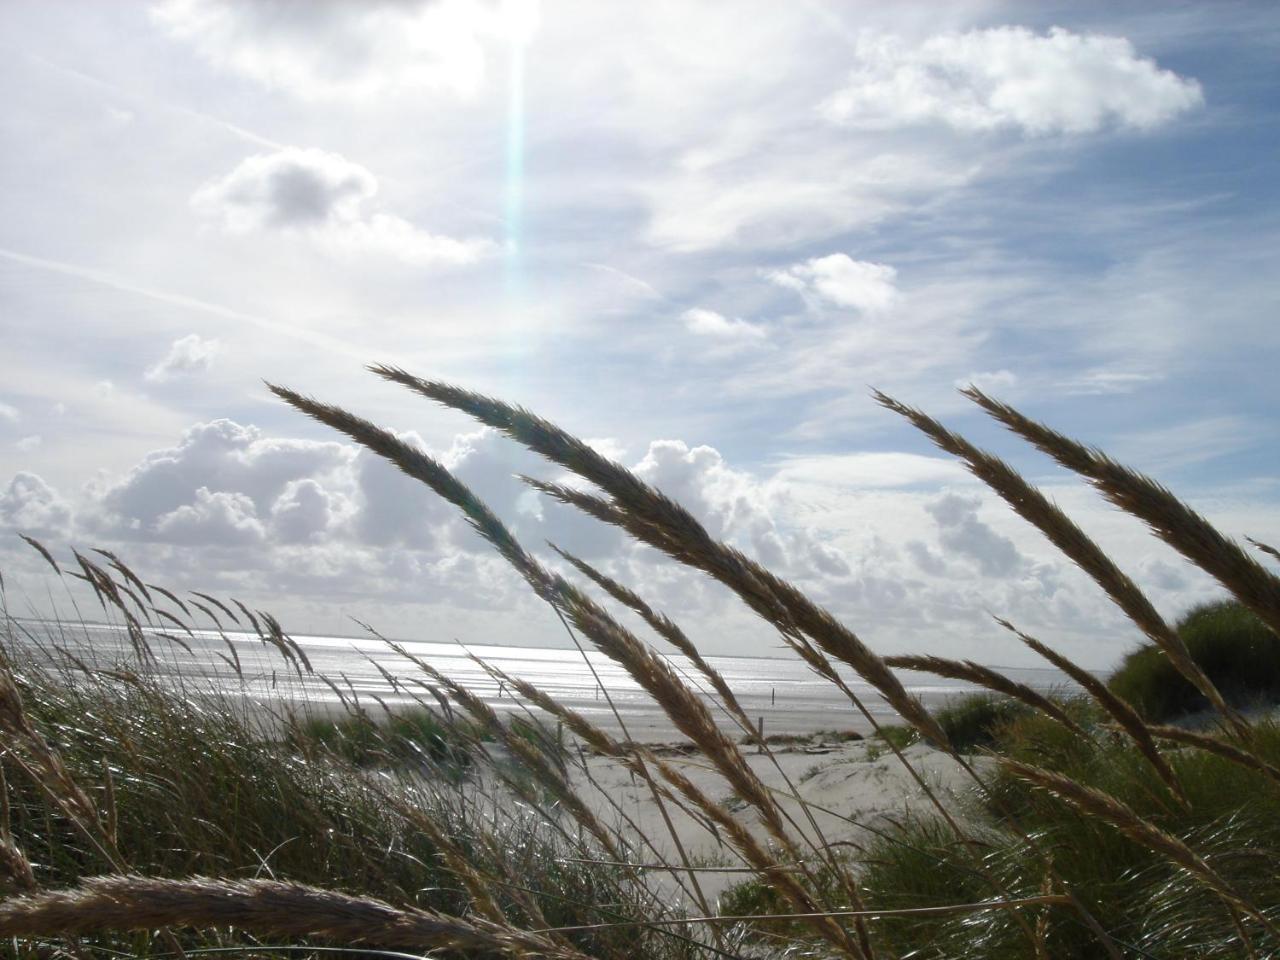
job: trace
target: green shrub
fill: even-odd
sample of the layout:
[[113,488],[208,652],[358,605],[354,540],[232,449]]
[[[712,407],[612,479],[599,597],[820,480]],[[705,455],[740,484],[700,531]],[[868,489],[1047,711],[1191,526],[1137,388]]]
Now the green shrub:
[[995,742],[999,730],[1016,718],[1030,712],[1030,708],[1018,701],[988,693],[976,693],[966,695],[948,704],[936,712],[936,719],[957,750],[966,751],[988,746]]
[[[1280,702],[1280,640],[1251,612],[1237,601],[1223,601],[1194,608],[1177,623],[1177,631],[1193,657],[1230,703],[1242,707]],[[1129,654],[1109,680],[1110,688],[1133,705],[1147,720],[1159,722],[1209,709],[1208,701],[1175,669],[1166,656],[1154,645],[1147,644]]]
[[348,712],[337,716],[309,715],[297,721],[293,730],[293,746],[304,749],[312,745],[320,745],[347,761],[359,767],[427,764],[438,772],[459,776],[472,764],[475,736],[471,729],[446,720],[426,707],[396,709],[377,721],[365,713]]
[[[1037,896],[1045,865],[1028,849],[1024,833],[1049,855],[1056,875],[1132,955],[1182,960],[1214,955],[1235,938],[1230,918],[1218,901],[1155,851],[1133,842],[1110,826],[1005,773],[997,772],[973,817],[979,824],[980,845],[967,850],[936,817],[906,818],[878,836],[865,851],[863,882],[868,904],[880,908],[924,907],[993,897],[992,877],[1013,897]],[[1127,738],[1099,732],[1097,742],[1086,741],[1044,715],[1028,711],[997,730],[994,752],[1053,771],[1112,796],[1161,829],[1186,840],[1254,903],[1274,903],[1280,894],[1280,882],[1271,866],[1280,851],[1280,821],[1274,816],[1278,786],[1261,773],[1196,749],[1172,749],[1166,755],[1187,795],[1189,806],[1180,805]],[[882,921],[877,928],[890,948],[914,958],[980,956],[987,960],[1033,956],[1025,934],[1008,916],[989,913],[966,917],[920,916]],[[1070,910],[1050,913],[1047,956],[1083,960],[1099,956],[1097,939]],[[1280,726],[1268,723],[1256,726],[1255,755],[1271,763],[1280,762]],[[1076,718],[1084,704],[1067,704]],[[979,859],[990,876],[984,878],[975,866]]]
[[[882,741],[886,744],[895,746],[900,750],[904,749],[919,739],[919,732],[913,727],[906,724],[883,724],[877,732],[875,739]],[[874,753],[878,756],[882,750],[873,742],[868,744],[868,753]]]

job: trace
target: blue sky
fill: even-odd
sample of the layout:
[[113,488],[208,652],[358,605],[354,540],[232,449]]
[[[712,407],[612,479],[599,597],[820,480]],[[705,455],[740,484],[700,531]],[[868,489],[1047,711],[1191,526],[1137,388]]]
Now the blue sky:
[[274,610],[296,631],[345,632],[353,615],[396,635],[481,642],[556,642],[557,624],[440,504],[270,398],[265,378],[347,405],[436,452],[487,496],[532,547],[550,538],[587,554],[684,622],[709,651],[773,652],[776,641],[711,585],[522,490],[512,472],[555,472],[450,412],[431,408],[361,372],[363,363],[385,360],[521,402],[589,438],[686,502],[716,531],[795,579],[885,652],[923,649],[1003,663],[1028,661],[986,618],[994,611],[1101,668],[1139,640],[1086,579],[966,475],[868,397],[872,385],[921,407],[1013,461],[1093,532],[1171,617],[1215,593],[1212,585],[1073,479],[986,422],[954,389],[970,381],[1163,480],[1232,535],[1278,541],[1276,379],[1280,229],[1275,184],[1280,18],[1271,4],[645,4],[164,0],[157,4],[8,3],[1,7],[0,316],[7,360],[0,388],[0,557],[7,577],[37,597],[39,569],[16,530],[60,544],[108,545],[173,586],[231,593]]

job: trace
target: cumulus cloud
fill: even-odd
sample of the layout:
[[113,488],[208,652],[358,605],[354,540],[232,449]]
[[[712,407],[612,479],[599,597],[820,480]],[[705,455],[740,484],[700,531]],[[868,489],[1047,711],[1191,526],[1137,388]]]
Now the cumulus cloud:
[[0,526],[32,535],[56,536],[65,534],[69,528],[72,517],[71,507],[61,495],[38,475],[26,471],[15,474],[6,489],[0,492]]
[[42,436],[37,434],[25,436],[16,441],[14,445],[16,449],[22,452],[30,452],[40,447],[43,441]]
[[320,150],[292,148],[247,157],[228,174],[205,183],[191,196],[191,207],[199,215],[217,222],[229,234],[274,231],[305,235],[332,255],[349,257],[363,255],[389,257],[414,265],[473,263],[495,248],[488,239],[461,240],[424,231],[402,218],[371,208],[379,184],[370,170],[340,155]]
[[215,65],[306,100],[360,100],[402,91],[438,91],[461,96],[474,95],[484,78],[486,38],[524,39],[536,24],[536,12],[528,2],[497,5],[473,0],[366,0],[357,4],[336,0],[267,0],[246,4],[233,0],[168,0],[155,7],[155,17],[174,36],[191,44],[204,58]]
[[309,477],[289,482],[272,506],[270,516],[270,527],[272,534],[282,542],[291,544],[317,541],[329,531],[341,509],[337,498],[314,479]]
[[0,402],[0,422],[15,424],[19,422],[20,418],[20,411],[15,407],[6,403]]
[[248,157],[229,173],[202,186],[191,198],[192,206],[203,215],[219,219],[226,230],[237,233],[273,228],[310,227],[358,219],[363,202],[373,197],[377,191],[377,179],[366,168],[337,154],[315,149],[287,148],[270,154],[259,154]]
[[728,340],[746,341],[761,340],[767,336],[765,330],[760,326],[738,318],[730,319],[719,313],[705,308],[693,308],[684,312],[681,316],[687,330],[697,335]]
[[856,43],[856,64],[846,85],[822,103],[820,110],[827,119],[853,128],[879,130],[924,123],[940,123],[965,132],[1010,128],[1029,135],[1090,133],[1111,125],[1145,130],[1157,127],[1204,102],[1201,86],[1139,56],[1130,41],[1122,37],[1077,34],[1056,26],[1043,36],[1022,27],[1005,26],[956,34],[935,35],[916,45],[892,35],[863,34]]
[[225,491],[212,492],[206,487],[198,487],[192,503],[183,505],[159,518],[153,530],[159,539],[188,546],[246,546],[261,543],[265,538],[265,529],[257,517],[255,503],[245,494]]
[[679,440],[652,441],[644,457],[634,466],[635,473],[689,509],[716,537],[734,542],[771,568],[790,576],[815,572],[829,576],[844,576],[850,571],[843,554],[804,529],[782,529],[775,516],[776,496],[768,487],[748,473],[731,468],[715,448],[704,445],[692,447]]
[[909,556],[922,571],[933,576],[939,577],[945,575],[947,567],[945,559],[934,551],[926,544],[921,541],[913,540],[905,543],[905,548]]
[[162,383],[181,377],[203,372],[208,370],[220,349],[220,343],[215,339],[205,339],[196,334],[190,334],[174,341],[165,355],[145,372],[144,377],[149,382]]
[[[441,546],[440,529],[448,515],[440,499],[425,494],[423,486],[380,458],[361,453],[353,466],[357,503],[353,519],[354,534],[362,542],[382,546],[400,546],[415,549],[436,549]],[[401,441],[425,453],[429,452],[426,445],[415,432],[398,433]]]
[[[73,536],[120,549],[130,558],[207,588],[276,594],[298,603],[390,622],[376,613],[421,603],[418,618],[395,620],[395,629],[419,632],[432,603],[484,613],[483,631],[527,631],[533,602],[518,580],[446,503],[375,456],[344,443],[271,437],[252,426],[223,420],[193,425],[173,446],[151,452],[122,476],[95,486],[78,512],[37,475],[21,473],[0,494],[0,526],[55,539]],[[983,625],[983,607],[1005,614],[1032,629],[1050,621],[1086,625],[1091,636],[1108,608],[1085,580],[1065,564],[1036,560],[980,519],[980,498],[910,489],[916,483],[951,483],[957,468],[935,458],[897,454],[791,458],[766,475],[734,467],[713,447],[665,439],[650,443],[632,469],[683,504],[717,537],[739,547],[852,623],[860,624],[897,650],[927,639],[946,644]],[[573,509],[531,496],[512,474],[548,475],[548,464],[488,428],[457,435],[446,448],[433,450],[412,432],[400,438],[436,457],[494,508],[527,547],[557,565],[543,544],[549,539],[605,569],[715,644],[728,628],[758,629],[726,591]],[[1156,562],[1142,563],[1142,579],[1174,592],[1181,585],[1175,572]],[[623,455],[613,441],[599,443],[612,456]]]
[[896,284],[897,270],[885,264],[855,260],[842,252],[826,256],[813,258],[767,274],[770,280],[779,285],[796,291],[812,303],[824,302],[836,306],[852,308],[864,314],[882,314],[892,308],[899,296]]
[[333,473],[349,465],[355,452],[339,443],[265,437],[257,428],[222,419],[188,427],[176,446],[151,452],[124,476],[95,492],[96,508],[91,522],[100,532],[125,539],[145,539],[161,531],[166,538],[180,534],[190,537],[224,519],[243,534],[247,517],[259,525],[291,481]]
[[930,503],[925,508],[937,523],[940,543],[951,552],[974,560],[983,576],[1006,577],[1016,573],[1025,566],[1026,561],[1012,541],[998,533],[978,518],[977,513],[981,500],[948,492]]

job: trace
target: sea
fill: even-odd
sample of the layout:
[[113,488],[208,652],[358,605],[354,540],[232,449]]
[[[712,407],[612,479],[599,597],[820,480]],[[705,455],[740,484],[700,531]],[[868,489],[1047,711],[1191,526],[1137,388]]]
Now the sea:
[[[211,690],[267,707],[287,705],[317,711],[336,711],[353,702],[373,712],[432,701],[430,677],[382,638],[291,634],[312,670],[301,669],[274,645],[251,633],[203,631],[146,631],[155,671],[190,693]],[[473,692],[501,714],[524,714],[532,709],[506,684],[492,676],[482,664],[526,681],[615,734],[653,743],[681,739],[663,712],[621,666],[598,651],[506,645],[478,645],[402,640],[397,645]],[[748,715],[763,726],[765,734],[806,734],[828,730],[868,733],[872,726],[837,687],[813,673],[798,657],[709,656],[705,659],[721,673]],[[15,640],[58,662],[115,670],[137,670],[138,657],[126,632],[115,624],[15,619]],[[908,671],[897,671],[906,688],[932,709],[976,688],[971,684]],[[1007,676],[1043,692],[1075,690],[1074,682],[1056,669],[997,667]],[[850,669],[839,667],[840,674],[878,722],[895,723],[898,714]],[[683,655],[663,654],[715,712],[719,710],[700,674]]]

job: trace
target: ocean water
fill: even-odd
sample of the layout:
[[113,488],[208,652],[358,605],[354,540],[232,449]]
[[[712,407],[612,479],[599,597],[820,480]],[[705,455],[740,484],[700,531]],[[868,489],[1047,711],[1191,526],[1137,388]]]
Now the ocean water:
[[[428,676],[378,638],[292,635],[316,671],[299,673],[275,648],[252,633],[183,632],[152,631],[148,640],[161,672],[192,691],[211,688],[260,703],[305,702],[317,709],[340,708],[342,700],[358,700],[370,710],[415,703],[415,695],[431,701]],[[676,734],[662,711],[620,666],[598,651],[497,645],[462,646],[455,643],[399,641],[406,650],[472,691],[501,713],[523,712],[527,707],[478,663],[477,659],[513,677],[525,680],[616,734],[622,725],[633,739],[669,739]],[[838,689],[809,670],[797,657],[708,656],[752,718],[763,718],[767,733],[805,733],[827,729],[868,731],[871,725]],[[95,666],[137,665],[128,637],[115,625],[22,620],[21,641],[59,658],[68,654]],[[908,671],[898,671],[905,686],[931,708],[974,689],[972,685]],[[1042,691],[1074,688],[1069,678],[1052,668],[1000,668],[1010,677]],[[841,668],[842,676],[877,720],[892,722],[897,714],[851,670]],[[684,656],[671,654],[667,661],[696,688],[705,688],[705,682]],[[231,666],[238,659],[240,674]]]

